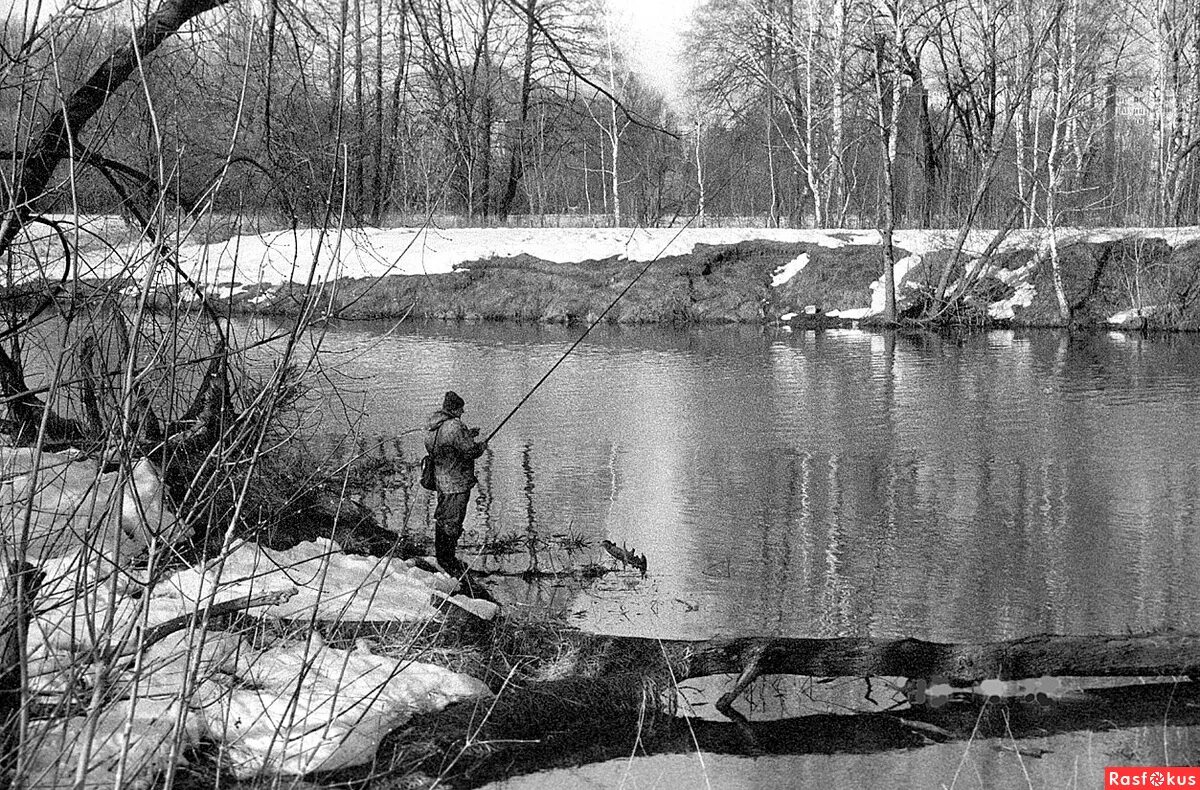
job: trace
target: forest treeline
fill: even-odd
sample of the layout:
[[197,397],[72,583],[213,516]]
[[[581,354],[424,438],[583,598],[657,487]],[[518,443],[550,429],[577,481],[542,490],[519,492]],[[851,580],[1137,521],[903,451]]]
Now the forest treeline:
[[[1111,225],[1192,224],[1200,201],[1200,0],[702,0],[691,15],[681,51],[683,83],[668,91],[631,56],[629,24],[600,0],[212,0],[116,93],[76,139],[40,209],[93,211],[197,209],[277,213],[308,225],[336,218],[377,225],[448,213],[487,222],[521,215],[534,222],[575,214],[618,225],[661,224],[697,216],[712,224],[736,220],[795,226],[880,227],[891,210],[896,227]],[[0,61],[0,110],[13,161],[76,87],[147,18],[142,4],[69,5],[52,14],[16,2],[9,11]]]

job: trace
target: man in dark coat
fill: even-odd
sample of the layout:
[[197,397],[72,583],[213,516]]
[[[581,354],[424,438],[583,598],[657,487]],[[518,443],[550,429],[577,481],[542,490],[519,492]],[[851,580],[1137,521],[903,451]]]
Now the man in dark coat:
[[456,392],[449,391],[445,393],[442,408],[429,417],[425,442],[426,449],[434,459],[436,486],[438,498],[435,514],[435,554],[438,564],[451,575],[460,576],[468,569],[456,556],[457,542],[462,533],[471,489],[476,483],[475,461],[487,448],[487,442],[477,442],[478,428],[467,429],[461,418],[466,404]]

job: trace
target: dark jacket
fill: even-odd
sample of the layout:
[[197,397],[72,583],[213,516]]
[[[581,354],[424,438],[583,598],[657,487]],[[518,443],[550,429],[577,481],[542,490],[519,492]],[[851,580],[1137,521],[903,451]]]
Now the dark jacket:
[[440,493],[459,493],[468,491],[477,483],[474,467],[475,459],[482,455],[487,444],[475,441],[460,418],[440,410],[429,417],[425,442],[426,450],[434,457],[436,485]]

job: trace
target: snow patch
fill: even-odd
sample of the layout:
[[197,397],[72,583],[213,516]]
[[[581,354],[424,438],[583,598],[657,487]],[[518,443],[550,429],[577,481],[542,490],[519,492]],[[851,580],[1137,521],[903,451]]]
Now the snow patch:
[[334,541],[318,539],[281,552],[246,543],[236,548],[220,563],[212,563],[206,568],[186,568],[156,587],[167,607],[190,609],[226,600],[243,600],[252,596],[298,588],[300,592],[287,601],[257,610],[264,615],[288,620],[347,621],[410,621],[430,619],[437,613],[431,598],[447,598],[457,587],[457,582],[444,575],[431,573],[397,558],[380,558],[345,555]]
[[[886,295],[882,278],[870,283],[871,301],[870,307],[835,310],[826,311],[826,317],[848,320],[860,320],[883,313],[886,305]],[[920,265],[922,261],[922,255],[914,254],[905,257],[897,261],[893,268],[894,276],[894,282],[899,283],[914,268]],[[897,309],[902,308],[904,293],[901,289],[897,289]]]
[[[47,558],[66,557],[84,548],[119,565],[144,551],[152,543],[165,546],[183,538],[183,528],[164,506],[162,482],[152,464],[144,459],[137,461],[129,472],[102,472],[96,460],[83,458],[74,452],[42,453],[39,458],[27,448],[0,448],[0,532],[12,546],[24,545],[26,558],[36,564]],[[32,513],[26,526],[25,506],[32,501]]]
[[[297,774],[358,764],[371,758],[384,735],[416,713],[429,711],[463,698],[489,693],[481,681],[428,664],[372,655],[365,647],[350,651],[328,649],[314,633],[301,643],[284,643],[259,652],[234,633],[184,629],[150,645],[138,661],[136,646],[147,629],[221,601],[239,601],[285,589],[300,588],[289,602],[255,608],[251,614],[301,621],[396,621],[429,619],[437,613],[436,603],[449,603],[488,620],[499,610],[495,604],[451,595],[458,583],[443,574],[431,573],[399,560],[344,555],[333,541],[320,540],[277,552],[242,543],[222,562],[183,570],[156,584],[82,552],[42,563],[47,576],[28,635],[30,689],[44,702],[88,700],[98,668],[93,650],[103,651],[108,693],[120,700],[96,712],[96,736],[86,769],[88,786],[112,786],[122,752],[127,752],[123,786],[145,788],[174,752],[172,744],[195,744],[203,737],[224,741],[223,747],[240,777],[267,771]],[[90,721],[77,716],[38,724],[42,744],[32,759],[44,780],[33,787],[69,786]]]
[[371,761],[383,736],[416,714],[436,710],[461,699],[491,695],[483,681],[429,664],[374,655],[361,646],[352,651],[329,649],[315,633],[307,643],[269,649],[256,656],[246,679],[247,687],[230,689],[218,704],[204,709],[209,733],[225,743],[225,759],[238,778],[250,778],[265,772],[296,775],[319,770],[333,770]]
[[1144,318],[1154,314],[1158,308],[1157,306],[1145,306],[1140,308],[1133,308],[1115,313],[1107,319],[1107,323],[1111,325],[1122,325],[1134,322],[1139,322]]
[[1032,283],[1024,282],[1016,286],[1014,293],[1006,299],[991,303],[988,307],[988,313],[991,318],[1001,320],[1012,319],[1015,315],[1016,308],[1029,308],[1036,294],[1036,290]]
[[856,308],[841,310],[833,310],[825,312],[827,317],[851,320],[860,320],[874,314],[871,307],[865,307],[863,308]]
[[1037,266],[1037,260],[1035,259],[1016,269],[995,268],[991,273],[997,280],[1006,285],[1015,285],[1024,282],[1028,282],[1032,276]]
[[273,299],[277,291],[275,288],[269,288],[263,290],[260,294],[247,300],[249,304],[256,305],[267,303]]
[[805,268],[809,261],[809,255],[804,253],[793,260],[776,270],[773,276],[771,287],[776,288],[788,282],[797,274]]
[[[96,715],[94,734],[89,733],[89,719],[83,716],[34,722],[30,739],[39,747],[30,750],[27,777],[21,786],[41,790],[73,787],[92,788],[109,788],[118,787],[140,790],[154,786],[158,774],[167,768],[173,757],[172,744],[180,739],[184,745],[196,743],[195,732],[176,732],[181,707],[177,700],[140,699],[119,700]],[[82,785],[74,785],[77,768],[87,751]]]

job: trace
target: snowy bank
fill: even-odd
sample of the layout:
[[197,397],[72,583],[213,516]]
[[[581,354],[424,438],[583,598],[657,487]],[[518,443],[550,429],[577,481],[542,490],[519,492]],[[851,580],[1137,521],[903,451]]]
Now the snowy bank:
[[[26,503],[32,501],[33,542],[23,554],[45,575],[35,597],[26,642],[29,693],[39,709],[51,712],[32,723],[25,787],[70,787],[79,776],[85,787],[150,787],[158,775],[204,740],[218,742],[227,767],[239,776],[278,773],[301,774],[369,761],[383,736],[415,714],[490,692],[481,681],[403,655],[379,655],[365,640],[349,651],[324,644],[315,628],[362,623],[412,624],[415,629],[442,617],[447,605],[485,620],[498,614],[495,604],[455,595],[457,583],[446,575],[423,570],[416,561],[345,555],[335,541],[317,540],[280,552],[241,542],[214,561],[165,573],[150,570],[166,562],[182,531],[162,499],[162,484],[150,463],[140,460],[123,479],[74,453],[34,453],[22,448],[0,448],[6,496],[0,503],[4,549],[20,548]],[[230,631],[217,610],[249,615],[238,631]],[[255,623],[275,623],[252,644],[242,634]]]
[[265,650],[251,659],[244,683],[230,689],[217,703],[204,709],[207,733],[226,745],[229,766],[239,779],[266,773],[297,775],[358,765],[372,761],[382,737],[417,714],[440,709],[461,699],[489,697],[491,691],[479,680],[427,663],[375,655],[363,646],[350,651],[328,648],[315,633],[307,643]]
[[[79,264],[82,278],[121,282],[133,295],[143,282],[154,282],[155,299],[188,302],[198,298],[189,281],[210,297],[228,301],[238,310],[268,313],[293,313],[308,282],[319,288],[318,307],[333,318],[419,318],[572,322],[595,318],[648,260],[659,262],[606,319],[615,322],[719,323],[779,321],[783,315],[859,320],[880,314],[881,235],[875,231],[740,228],[413,228],[280,231],[241,236],[208,245],[182,244],[178,271],[160,264],[154,280],[144,278],[155,257],[145,245],[85,251]],[[1070,323],[1105,325],[1128,312],[1140,324],[1152,305],[1151,327],[1196,328],[1200,317],[1167,304],[1200,268],[1200,227],[1151,229],[1060,229],[1056,238],[1067,281]],[[995,232],[970,232],[948,278],[951,288],[970,278],[965,303],[983,319],[1029,325],[1064,324],[1057,304],[1049,305],[1049,237],[1044,229],[1010,233],[987,262],[980,261]],[[901,230],[896,232],[898,297],[901,310],[918,305],[941,276],[958,234],[952,230]]]

